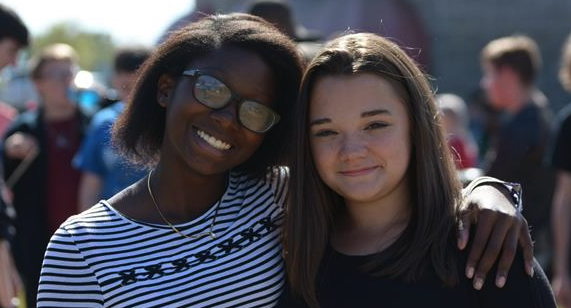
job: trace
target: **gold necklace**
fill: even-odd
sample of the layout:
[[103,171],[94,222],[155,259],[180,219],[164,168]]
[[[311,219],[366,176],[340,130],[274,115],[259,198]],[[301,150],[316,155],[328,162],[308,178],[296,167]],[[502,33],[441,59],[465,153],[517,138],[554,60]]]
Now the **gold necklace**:
[[153,170],[151,170],[147,178],[147,186],[149,194],[152,200],[154,205],[162,220],[174,231],[180,235],[185,238],[192,239],[199,239],[209,235],[212,239],[216,239],[216,235],[213,231],[218,213],[219,208],[221,201],[218,201],[209,231],[207,232],[189,236],[185,234],[180,231],[166,219],[159,207],[157,202],[152,191],[150,183],[151,177]]

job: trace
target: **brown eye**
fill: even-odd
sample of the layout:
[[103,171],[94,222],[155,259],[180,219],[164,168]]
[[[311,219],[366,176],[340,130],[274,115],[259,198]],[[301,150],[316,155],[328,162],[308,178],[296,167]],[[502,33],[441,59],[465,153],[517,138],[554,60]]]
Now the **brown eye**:
[[266,130],[274,124],[277,123],[277,118],[273,111],[264,105],[260,103],[253,101],[244,101],[241,105],[239,111],[239,116],[240,120],[245,126],[254,131],[258,132],[262,132]]

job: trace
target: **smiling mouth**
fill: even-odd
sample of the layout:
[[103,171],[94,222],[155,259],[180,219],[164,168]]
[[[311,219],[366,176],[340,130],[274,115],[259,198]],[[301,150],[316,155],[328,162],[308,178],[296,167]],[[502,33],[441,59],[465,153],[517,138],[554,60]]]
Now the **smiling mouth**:
[[211,146],[217,149],[222,150],[229,150],[231,147],[231,145],[212,136],[208,134],[201,130],[196,130],[198,136],[207,143]]
[[374,167],[369,167],[356,169],[350,170],[341,171],[340,173],[343,175],[348,176],[358,176],[362,175],[367,174],[372,171],[376,169],[376,167],[372,166]]

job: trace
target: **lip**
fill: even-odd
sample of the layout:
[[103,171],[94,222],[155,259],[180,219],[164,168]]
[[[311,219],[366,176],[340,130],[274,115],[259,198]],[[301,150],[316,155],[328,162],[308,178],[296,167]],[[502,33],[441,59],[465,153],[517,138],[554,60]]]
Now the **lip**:
[[373,172],[374,171],[379,167],[376,166],[373,166],[369,167],[361,167],[353,169],[345,170],[338,172],[342,175],[352,177],[361,176],[366,175]]
[[[192,129],[192,137],[201,147],[205,149],[209,152],[219,155],[225,155],[227,154],[234,149],[234,145],[230,142],[218,137],[216,134],[212,134],[210,131],[193,126]],[[199,136],[198,131],[201,131],[210,136],[225,143],[230,144],[230,148],[228,149],[220,149],[215,147],[210,144],[205,140]]]

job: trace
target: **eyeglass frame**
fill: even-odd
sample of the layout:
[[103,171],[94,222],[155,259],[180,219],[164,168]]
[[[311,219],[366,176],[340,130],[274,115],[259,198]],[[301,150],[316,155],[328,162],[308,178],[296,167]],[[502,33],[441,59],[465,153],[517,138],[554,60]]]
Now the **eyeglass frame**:
[[[192,87],[192,94],[195,100],[201,104],[205,106],[214,110],[220,110],[226,107],[234,101],[238,102],[236,107],[238,111],[237,115],[237,119],[240,124],[245,128],[253,132],[262,134],[267,132],[277,124],[278,124],[281,118],[280,115],[271,108],[257,101],[250,99],[245,99],[239,95],[223,81],[217,77],[198,69],[187,69],[181,73],[183,76],[192,77],[195,79]],[[231,95],[227,102],[223,106],[216,108],[208,105],[197,98],[195,93],[196,83],[199,77],[204,75],[215,79],[223,85],[228,89]],[[269,110],[271,115],[273,116],[271,124],[267,128],[262,131],[256,131],[244,125],[244,124],[240,118],[239,112],[241,105],[246,102],[252,102],[261,106]]]

